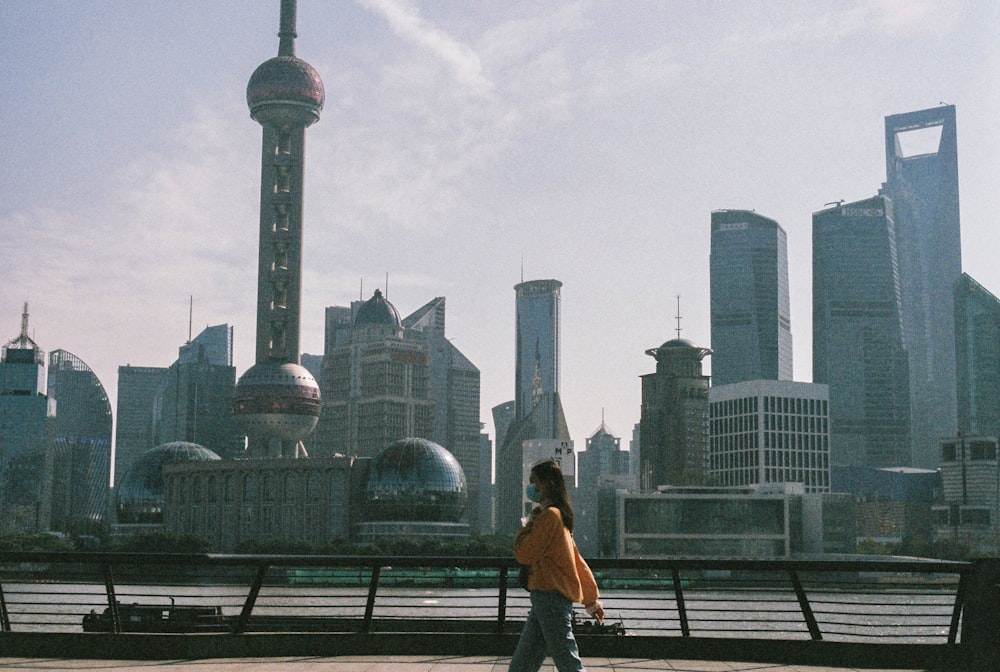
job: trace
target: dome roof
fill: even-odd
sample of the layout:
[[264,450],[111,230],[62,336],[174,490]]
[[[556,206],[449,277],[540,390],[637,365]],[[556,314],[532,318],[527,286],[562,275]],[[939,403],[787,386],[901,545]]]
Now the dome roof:
[[394,306],[384,298],[380,290],[376,289],[372,297],[359,308],[354,321],[354,326],[361,326],[384,325],[398,328],[402,325],[398,312]]
[[688,339],[676,338],[667,341],[662,344],[659,349],[663,350],[670,349],[701,349]]
[[164,499],[164,483],[162,469],[165,464],[189,461],[208,461],[221,459],[216,453],[198,444],[188,442],[179,441],[162,444],[151,449],[139,456],[129,469],[118,488],[116,504],[119,523],[137,523],[156,524],[162,522],[162,507]]
[[468,495],[465,475],[456,458],[442,446],[422,438],[408,438],[391,444],[372,460],[365,492],[367,520],[458,522],[467,504]]

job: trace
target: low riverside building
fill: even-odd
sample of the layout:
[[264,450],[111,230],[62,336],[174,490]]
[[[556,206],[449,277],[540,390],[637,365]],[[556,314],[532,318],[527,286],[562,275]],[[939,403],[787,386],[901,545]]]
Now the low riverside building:
[[617,509],[617,555],[621,558],[705,557],[786,558],[801,554],[852,553],[855,547],[853,500],[849,495],[825,493],[807,493],[800,482],[738,488],[666,487],[655,493],[618,492],[615,501]]
[[942,441],[940,468],[943,503],[933,507],[936,540],[951,540],[965,544],[973,553],[994,556],[1000,551],[1000,469],[1000,455],[997,438],[992,436],[954,437]]
[[222,460],[168,464],[163,467],[162,523],[164,531],[205,537],[213,550],[232,551],[245,542],[289,541],[323,544],[333,541],[374,541],[387,538],[434,539],[443,540],[469,536],[470,526],[461,521],[469,499],[464,472],[455,457],[443,447],[425,439],[409,438],[393,443],[373,458],[335,456],[325,457]]

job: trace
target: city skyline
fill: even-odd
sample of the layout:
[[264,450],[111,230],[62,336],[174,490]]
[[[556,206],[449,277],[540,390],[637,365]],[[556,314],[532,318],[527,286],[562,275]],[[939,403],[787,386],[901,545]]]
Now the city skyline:
[[[508,293],[518,279],[556,278],[563,282],[561,394],[572,437],[581,442],[605,416],[614,433],[626,437],[640,414],[640,376],[649,371],[644,349],[673,337],[675,295],[681,295],[683,337],[708,347],[710,212],[722,208],[753,209],[777,220],[787,232],[796,381],[811,381],[810,216],[830,201],[866,199],[885,179],[883,117],[934,107],[942,100],[957,106],[964,270],[997,294],[1000,272],[990,262],[1000,236],[990,225],[998,204],[992,184],[1000,141],[994,126],[1000,99],[991,83],[1000,59],[992,34],[1000,13],[992,3],[858,3],[837,11],[777,2],[745,14],[718,4],[698,8],[598,3],[478,6],[376,1],[335,6],[301,0],[298,47],[327,80],[326,121],[310,131],[307,165],[302,351],[323,352],[323,309],[356,296],[359,279],[400,305],[416,305],[428,295],[448,297],[450,335],[482,372],[481,418],[493,436],[489,408],[511,398],[514,387],[514,310]],[[0,122],[9,131],[0,202],[0,234],[4,239],[0,333],[16,335],[23,300],[31,304],[33,336],[46,351],[64,347],[86,361],[116,400],[118,366],[167,366],[188,332],[188,297],[194,296],[194,325],[234,324],[234,363],[240,375],[252,365],[260,129],[245,110],[245,79],[273,51],[277,1],[235,10],[192,3],[125,9],[108,1],[80,9],[43,2],[3,8],[4,99]]]

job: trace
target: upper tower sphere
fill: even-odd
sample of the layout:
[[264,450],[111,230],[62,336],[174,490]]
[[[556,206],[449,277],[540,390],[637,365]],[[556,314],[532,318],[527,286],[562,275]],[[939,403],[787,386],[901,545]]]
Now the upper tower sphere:
[[295,125],[309,126],[318,120],[325,101],[325,89],[318,72],[308,63],[294,56],[280,55],[264,62],[253,72],[247,87],[247,101],[252,118],[262,124]]

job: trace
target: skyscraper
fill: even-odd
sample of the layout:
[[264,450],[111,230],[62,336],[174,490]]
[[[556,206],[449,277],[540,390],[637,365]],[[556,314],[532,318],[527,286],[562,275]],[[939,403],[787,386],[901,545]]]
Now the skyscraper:
[[677,338],[666,342],[659,347],[647,349],[646,354],[656,359],[656,371],[642,376],[639,461],[639,488],[644,491],[654,491],[659,485],[701,485],[706,477],[708,464],[708,403],[709,377],[702,374],[702,359],[713,352],[709,349],[697,346],[685,339]]
[[323,367],[323,418],[325,443],[317,446],[325,455],[340,454],[373,458],[392,443],[407,438],[429,438],[433,427],[434,403],[429,394],[429,356],[417,334],[405,332],[396,307],[384,298],[380,290],[375,290],[373,296],[358,307],[350,330],[339,332],[332,349],[325,353]]
[[961,271],[960,225],[956,118],[954,105],[888,116],[885,120],[887,181],[882,191],[892,199],[897,233],[903,328],[909,353],[910,390],[913,413],[913,466],[933,469],[938,464],[938,443],[941,437],[953,435],[956,430],[955,355],[953,289]]
[[792,341],[790,319],[786,233],[776,221],[747,210],[719,210],[711,213],[710,299],[713,385],[722,385],[754,379],[792,380]]
[[179,347],[178,358],[164,373],[158,387],[151,410],[153,418],[153,446],[177,440],[199,444],[226,458],[240,457],[244,449],[244,437],[236,425],[232,403],[235,380],[235,369],[232,365],[232,331],[228,324],[208,327],[192,340]]
[[167,370],[167,367],[142,367],[125,365],[118,368],[115,440],[113,467],[113,482],[116,489],[132,465],[142,454],[155,446],[154,429],[154,402],[163,384]]
[[111,407],[105,388],[91,369],[78,357],[64,350],[55,350],[49,355],[48,378],[48,394],[57,402],[54,432],[52,528],[65,531],[75,524],[94,524],[104,522],[110,484],[112,421]]
[[497,436],[496,493],[497,497],[496,522],[498,531],[505,532],[516,530],[524,511],[525,468],[532,466],[525,463],[524,442],[532,441],[532,457],[544,453],[554,458],[572,458],[572,446],[559,395],[560,323],[561,281],[549,279],[522,282],[515,286],[516,300],[515,386],[514,415],[503,437]]
[[46,355],[28,335],[28,306],[25,302],[20,335],[4,345],[0,359],[0,533],[33,533],[49,531],[51,518],[53,435],[56,404],[47,396]]
[[957,376],[958,430],[964,436],[1000,436],[1000,300],[993,294],[967,274],[963,273],[956,284],[954,292]]
[[318,121],[326,96],[321,78],[313,67],[295,56],[296,0],[282,0],[278,56],[262,63],[251,76],[246,90],[251,117],[263,126],[260,198],[256,362],[239,380],[234,397],[234,410],[248,437],[248,453],[255,457],[294,457],[306,455],[303,439],[314,429],[320,412],[319,388],[313,376],[300,363],[300,333],[303,188],[306,128]]
[[[425,438],[441,445],[454,455],[464,471],[472,502],[480,495],[480,470],[479,371],[445,335],[446,297],[436,297],[402,320],[395,306],[377,290],[368,301],[354,301],[351,308],[336,306],[326,308],[326,344],[321,377],[323,409],[312,446],[323,455],[340,453],[355,456],[374,457],[394,442],[408,438]],[[470,525],[480,530],[480,523],[470,519]],[[470,516],[479,514],[470,508]]]
[[557,280],[534,280],[515,285],[516,299],[515,407],[516,420],[521,420],[531,413],[536,401],[544,394],[559,394],[560,324],[561,282]]
[[577,513],[575,537],[582,553],[590,557],[606,553],[612,549],[601,547],[600,540],[614,537],[614,512],[603,509],[598,505],[602,495],[629,487],[629,451],[621,449],[621,439],[613,434],[602,420],[601,424],[586,440],[586,450],[578,453],[577,489],[574,506]]
[[910,399],[907,356],[901,317],[900,287],[891,201],[881,195],[865,200],[833,207],[813,213],[813,382],[829,385],[831,466],[910,467]]

